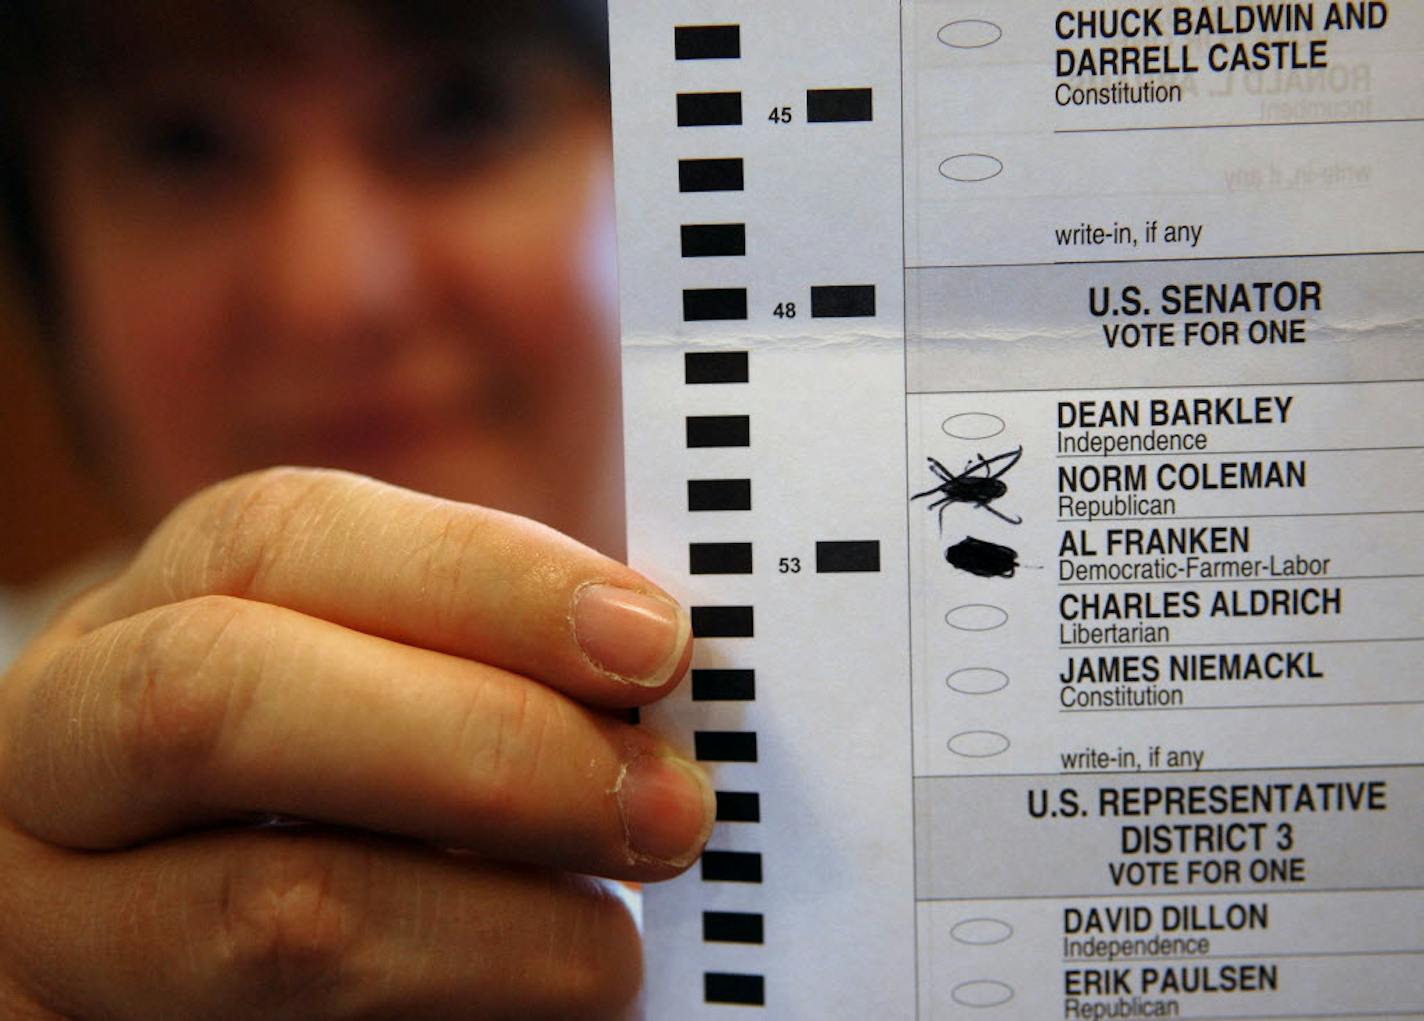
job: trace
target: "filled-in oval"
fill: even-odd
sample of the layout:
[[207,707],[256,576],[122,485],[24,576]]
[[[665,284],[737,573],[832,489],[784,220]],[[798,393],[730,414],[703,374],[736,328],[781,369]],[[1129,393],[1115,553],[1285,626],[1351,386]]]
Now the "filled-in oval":
[[950,932],[953,939],[963,944],[979,946],[995,945],[1004,942],[1012,937],[1014,930],[1009,923],[994,918],[981,917],[964,920],[953,926]]
[[938,38],[944,45],[958,49],[974,49],[981,48],[994,44],[1002,38],[1003,32],[998,24],[982,19],[960,19],[944,25],[938,32]]
[[948,624],[958,630],[975,632],[993,630],[1004,625],[1008,620],[1008,613],[1001,608],[988,604],[966,604],[952,608],[946,614],[945,619]]
[[1003,753],[1010,747],[1010,741],[1006,736],[998,732],[986,730],[964,731],[951,737],[947,743],[948,749],[955,754],[968,758],[989,758]]
[[1002,982],[994,980],[974,980],[958,984],[951,990],[951,995],[955,1002],[963,1006],[976,1007],[992,1007],[1001,1005],[1010,1001],[1014,994],[1012,987]]
[[1003,672],[989,667],[968,667],[952,672],[945,681],[950,689],[962,694],[975,695],[991,694],[1000,691],[1009,684],[1009,676]]
[[939,164],[939,174],[951,180],[964,183],[974,183],[989,180],[1001,174],[1005,166],[1000,160],[991,155],[980,153],[966,153],[949,157]]
[[962,412],[945,419],[941,427],[943,432],[954,438],[975,441],[991,438],[1000,434],[1005,430],[1006,424],[1002,418],[987,412]]

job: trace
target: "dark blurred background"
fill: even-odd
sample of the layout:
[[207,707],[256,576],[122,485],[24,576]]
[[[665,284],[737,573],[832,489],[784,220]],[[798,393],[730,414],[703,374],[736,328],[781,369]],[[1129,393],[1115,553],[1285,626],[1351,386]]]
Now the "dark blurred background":
[[118,535],[117,519],[92,481],[86,478],[65,432],[59,407],[31,337],[31,331],[10,274],[0,273],[0,537],[0,585],[24,584],[36,580],[76,558],[105,546]]

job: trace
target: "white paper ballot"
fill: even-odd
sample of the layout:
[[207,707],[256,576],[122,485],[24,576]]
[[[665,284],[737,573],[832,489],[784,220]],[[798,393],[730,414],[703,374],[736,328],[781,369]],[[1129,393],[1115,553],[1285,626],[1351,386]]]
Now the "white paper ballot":
[[1424,4],[1403,1],[1070,6],[1059,0],[612,0],[611,23],[624,344],[630,559],[691,606],[697,642],[689,684],[643,717],[708,767],[719,793],[719,822],[700,865],[646,896],[648,1018],[763,1016],[784,1019],[1424,1018],[1424,175]]

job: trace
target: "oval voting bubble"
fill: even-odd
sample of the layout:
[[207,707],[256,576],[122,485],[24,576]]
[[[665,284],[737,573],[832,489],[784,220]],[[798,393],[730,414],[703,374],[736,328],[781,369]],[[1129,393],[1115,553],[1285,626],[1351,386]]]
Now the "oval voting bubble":
[[1003,163],[991,155],[979,153],[967,153],[950,157],[942,162],[938,168],[941,175],[953,181],[964,183],[974,183],[989,180],[999,175],[1004,169]]
[[1011,925],[1001,920],[986,917],[967,919],[956,924],[950,931],[952,938],[963,944],[979,946],[995,945],[1006,941],[1013,936],[1014,931]]
[[970,1007],[995,1007],[1009,1002],[1014,994],[1012,987],[1002,982],[994,980],[974,980],[958,984],[952,989],[951,996],[957,1004]]
[[997,24],[981,19],[961,19],[946,24],[938,31],[938,39],[947,46],[958,49],[971,49],[987,47],[1002,39],[1003,31]]
[[994,437],[1002,433],[1006,427],[1004,420],[993,414],[982,412],[964,412],[949,417],[941,424],[942,431],[952,437],[965,440],[977,441]]
[[946,623],[958,630],[976,632],[993,630],[1004,625],[1009,619],[1008,613],[1001,608],[987,604],[966,604],[950,609],[945,616]]
[[987,758],[996,756],[1006,751],[1010,745],[1009,739],[1004,735],[994,731],[978,730],[962,732],[950,738],[947,744],[949,750],[958,755],[969,758]]
[[989,667],[971,667],[958,670],[950,674],[946,681],[949,688],[962,694],[975,695],[991,694],[1000,691],[1009,684],[1009,676],[1003,672]]

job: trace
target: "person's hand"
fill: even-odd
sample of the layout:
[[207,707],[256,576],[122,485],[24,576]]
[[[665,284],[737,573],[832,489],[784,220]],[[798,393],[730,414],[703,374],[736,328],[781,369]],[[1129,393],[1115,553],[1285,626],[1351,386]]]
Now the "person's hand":
[[[638,935],[619,898],[587,874],[647,881],[671,877],[695,860],[712,826],[713,798],[705,777],[650,735],[600,710],[638,706],[660,698],[684,672],[692,651],[687,613],[634,571],[529,520],[411,493],[347,474],[289,469],[259,473],[213,487],[177,509],[118,578],[77,600],[27,650],[0,685],[0,1017],[116,1021],[127,1019],[616,1018],[634,996],[641,977]],[[271,815],[300,825],[254,825]]]

